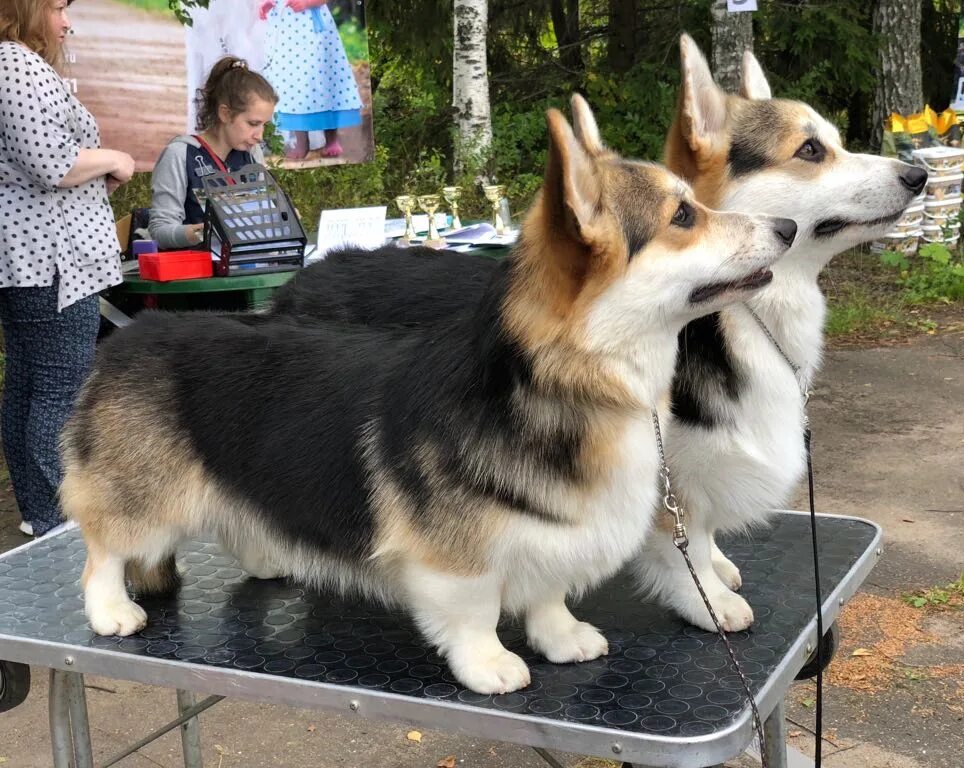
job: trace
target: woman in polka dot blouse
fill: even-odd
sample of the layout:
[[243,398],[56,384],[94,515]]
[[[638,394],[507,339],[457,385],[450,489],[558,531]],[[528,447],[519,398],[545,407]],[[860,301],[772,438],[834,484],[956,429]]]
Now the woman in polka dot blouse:
[[266,63],[262,71],[280,95],[275,121],[279,129],[291,133],[293,141],[286,150],[287,159],[303,159],[308,151],[308,131],[325,130],[326,143],[320,154],[324,157],[338,157],[343,153],[338,137],[338,129],[361,124],[361,98],[336,25],[325,0],[264,0],[260,9],[260,17],[268,22],[269,27],[265,42]]
[[54,67],[61,63],[63,42],[70,28],[66,10],[71,0],[4,0],[0,8],[0,284],[0,322],[3,328],[6,361],[2,407],[2,442],[25,534],[42,535],[61,521],[56,495],[60,480],[58,436],[91,365],[99,324],[98,291],[121,281],[118,243],[106,185],[127,182],[134,172],[134,161],[128,154],[100,148],[98,127],[90,113],[78,102]]

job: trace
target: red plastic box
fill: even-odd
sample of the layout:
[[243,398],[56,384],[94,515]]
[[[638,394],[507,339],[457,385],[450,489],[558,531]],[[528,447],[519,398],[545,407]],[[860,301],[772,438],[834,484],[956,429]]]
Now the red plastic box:
[[204,251],[185,250],[143,254],[138,256],[139,273],[142,279],[161,281],[168,281],[186,279],[211,277],[213,273],[213,264],[210,252]]

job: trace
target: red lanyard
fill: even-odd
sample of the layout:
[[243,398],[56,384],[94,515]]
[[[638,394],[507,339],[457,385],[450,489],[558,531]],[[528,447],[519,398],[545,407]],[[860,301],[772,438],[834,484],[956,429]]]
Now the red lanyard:
[[204,139],[199,135],[194,135],[194,137],[208,154],[220,171],[228,175],[226,179],[229,185],[235,184],[235,182],[229,171],[221,159],[212,149]]

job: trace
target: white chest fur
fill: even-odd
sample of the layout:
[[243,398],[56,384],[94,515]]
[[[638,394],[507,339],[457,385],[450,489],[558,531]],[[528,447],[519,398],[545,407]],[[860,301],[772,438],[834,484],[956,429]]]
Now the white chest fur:
[[723,313],[724,332],[743,381],[738,399],[719,404],[725,417],[709,428],[675,424],[668,440],[669,463],[691,513],[703,516],[712,528],[737,529],[756,522],[770,509],[784,505],[805,471],[803,436],[804,404],[801,389],[807,387],[818,364],[821,350],[824,300],[815,284],[790,286],[780,285],[763,293],[754,304],[755,311],[786,355],[800,368],[798,376],[744,305],[733,307]]
[[549,523],[529,518],[515,520],[495,553],[495,567],[504,574],[505,584],[504,607],[510,610],[528,604],[534,594],[548,591],[580,592],[610,576],[638,550],[652,523],[654,505],[657,495],[657,452],[650,413],[642,413],[625,428],[615,454],[618,458],[606,480],[597,484],[591,491],[577,490],[567,491],[562,502],[571,514],[568,523]]

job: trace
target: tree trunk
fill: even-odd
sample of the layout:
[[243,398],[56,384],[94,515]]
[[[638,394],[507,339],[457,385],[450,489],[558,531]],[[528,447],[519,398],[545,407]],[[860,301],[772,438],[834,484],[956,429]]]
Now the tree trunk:
[[874,97],[872,147],[876,150],[880,148],[884,121],[891,112],[907,115],[920,111],[923,107],[921,56],[921,0],[878,0],[873,17],[873,30],[879,41],[878,68]]
[[581,75],[584,71],[584,64],[581,53],[581,42],[579,25],[580,21],[578,0],[550,0],[550,14],[556,39],[560,54],[560,62],[564,68],[573,74]]
[[609,8],[607,57],[609,66],[612,71],[618,73],[623,73],[631,69],[635,61],[636,42],[635,37],[637,18],[636,0],[609,0]]
[[453,104],[457,132],[455,144],[455,172],[461,172],[472,158],[481,159],[491,147],[492,137],[486,46],[487,34],[487,0],[454,0]]
[[727,92],[734,93],[738,91],[741,79],[743,53],[747,50],[753,51],[752,12],[729,13],[726,0],[714,0],[711,10],[712,18],[712,68],[717,84]]

